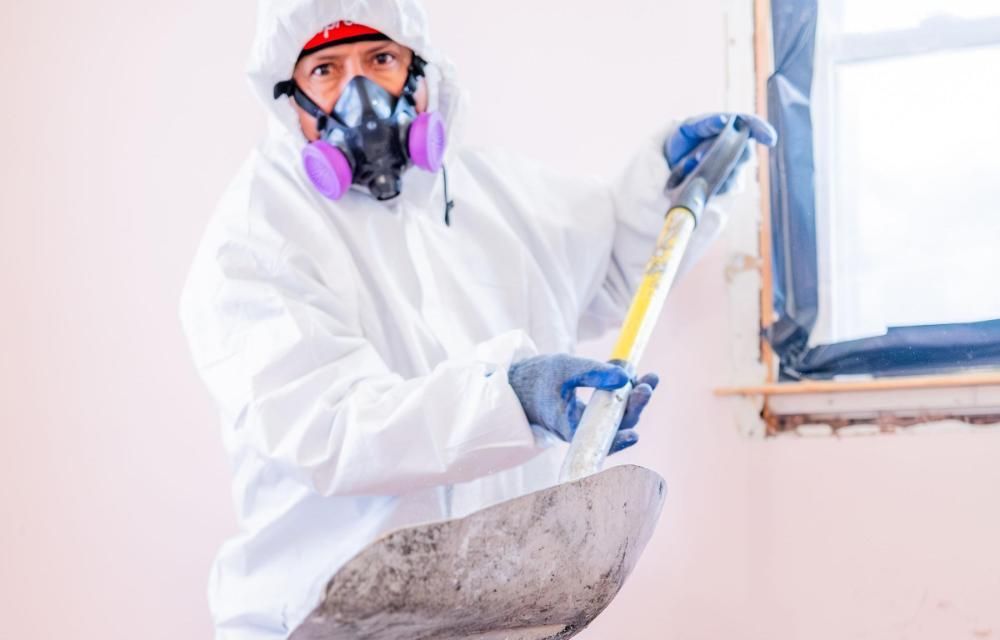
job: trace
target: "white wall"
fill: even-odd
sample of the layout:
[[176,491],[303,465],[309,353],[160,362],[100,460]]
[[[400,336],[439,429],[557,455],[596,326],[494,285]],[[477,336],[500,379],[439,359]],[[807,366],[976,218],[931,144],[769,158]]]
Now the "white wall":
[[0,359],[0,504],[4,513],[0,529],[0,637],[32,639],[207,638],[211,630],[204,597],[208,566],[219,542],[234,529],[227,468],[210,403],[191,366],[178,325],[176,308],[182,281],[206,217],[233,172],[263,128],[241,74],[255,19],[243,3],[180,1],[155,5],[117,0],[82,3],[42,0],[0,4],[0,59],[3,67],[0,160],[0,294],[3,355]]
[[[4,638],[170,639],[210,637],[203,585],[212,555],[234,526],[228,495],[228,475],[211,406],[190,365],[174,311],[182,280],[213,201],[262,131],[262,115],[240,75],[254,22],[248,3],[229,0],[148,4],[111,0],[83,5],[42,0],[0,6],[0,59],[4,64],[0,207],[0,292],[4,357],[0,359],[0,507],[0,607]],[[723,272],[731,251],[747,238],[725,238],[677,287],[645,364],[665,380],[644,421],[642,445],[623,458],[656,469],[668,479],[669,497],[657,535],[618,601],[582,637],[594,639],[936,639],[1000,637],[1000,504],[995,497],[1000,439],[996,434],[885,437],[861,440],[751,441],[738,434],[729,402],[712,398],[712,388],[731,382],[731,329],[755,320],[732,317]],[[727,40],[746,41],[725,19],[723,1],[480,3],[428,1],[438,44],[455,58],[475,99],[466,137],[471,143],[509,146],[572,170],[615,174],[642,137],[674,117],[750,102],[726,69],[746,66],[746,59],[727,60]],[[752,222],[731,228],[743,235]]]

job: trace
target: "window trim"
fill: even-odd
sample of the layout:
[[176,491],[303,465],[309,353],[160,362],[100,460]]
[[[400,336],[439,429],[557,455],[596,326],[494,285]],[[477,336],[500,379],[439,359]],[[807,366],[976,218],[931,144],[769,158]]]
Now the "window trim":
[[864,33],[841,33],[833,37],[830,42],[829,61],[832,65],[860,63],[896,57],[905,57],[968,48],[1000,45],[1000,17],[975,19],[930,19],[915,28]]

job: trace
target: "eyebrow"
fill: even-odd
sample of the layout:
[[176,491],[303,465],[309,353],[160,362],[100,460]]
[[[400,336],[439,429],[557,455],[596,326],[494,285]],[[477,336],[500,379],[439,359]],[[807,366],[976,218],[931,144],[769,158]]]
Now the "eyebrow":
[[[312,65],[338,61],[348,57],[348,54],[341,53],[337,53],[335,46],[329,49],[322,51],[316,53],[314,58],[309,58],[309,64]],[[373,46],[364,49],[365,54],[380,52],[386,49],[393,48],[397,48],[401,46],[391,40],[369,43]]]
[[370,54],[388,49],[394,49],[398,48],[401,49],[404,47],[390,40],[385,41],[369,43],[373,46],[364,49],[364,53]]
[[308,60],[309,64],[314,64],[322,62],[336,61],[347,57],[346,54],[337,54],[331,48],[330,50],[318,52],[316,55]]

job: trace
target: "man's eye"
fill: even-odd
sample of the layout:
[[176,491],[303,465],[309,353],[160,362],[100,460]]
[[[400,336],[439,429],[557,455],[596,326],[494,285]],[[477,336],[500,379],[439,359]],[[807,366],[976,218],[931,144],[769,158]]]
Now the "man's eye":
[[316,76],[327,76],[332,73],[331,64],[323,64],[314,68],[311,75]]
[[395,61],[395,56],[390,53],[384,52],[375,55],[374,59],[377,65],[386,65],[394,61]]

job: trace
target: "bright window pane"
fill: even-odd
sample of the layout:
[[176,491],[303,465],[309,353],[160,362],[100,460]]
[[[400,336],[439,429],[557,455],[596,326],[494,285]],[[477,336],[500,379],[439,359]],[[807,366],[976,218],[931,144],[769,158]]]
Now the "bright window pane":
[[885,327],[975,321],[1000,318],[1000,81],[1000,47],[962,50],[838,67],[833,121],[816,125],[834,127],[831,222],[832,336],[835,340],[874,334]]
[[926,20],[938,17],[979,18],[1000,16],[1000,0],[820,0],[821,3],[825,1],[842,2],[843,8],[844,30],[848,32],[865,32],[904,29],[916,27]]

